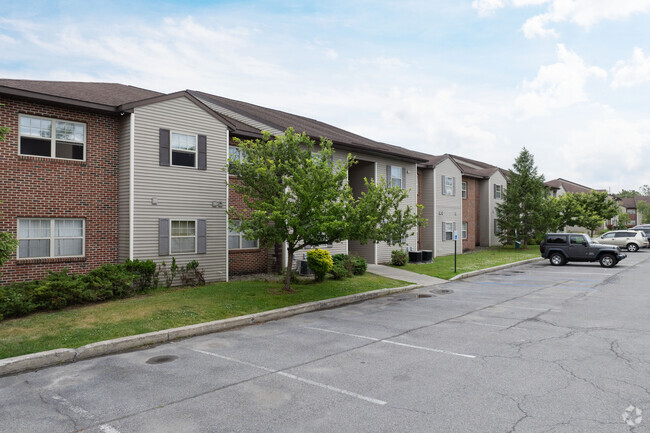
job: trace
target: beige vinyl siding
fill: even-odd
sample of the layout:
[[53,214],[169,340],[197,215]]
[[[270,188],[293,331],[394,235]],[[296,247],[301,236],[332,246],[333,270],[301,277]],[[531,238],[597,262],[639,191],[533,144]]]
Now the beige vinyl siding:
[[204,99],[197,98],[207,106],[216,112],[228,117],[234,119],[252,127],[259,129],[261,131],[267,131],[275,135],[279,135],[284,133],[284,131],[281,131],[263,123],[240,114],[234,111],[227,109],[216,104],[208,101]]
[[[435,167],[433,176],[434,180],[434,204],[435,222],[432,226],[435,242],[434,256],[450,255],[454,253],[454,240],[443,240],[442,222],[455,224],[455,228],[458,233],[458,239],[456,247],[458,254],[462,253],[462,241],[461,237],[462,223],[462,196],[461,192],[462,174],[456,165],[449,158],[441,162]],[[452,177],[455,181],[455,195],[443,195],[442,192],[443,187],[442,180],[443,175],[447,177]]]
[[494,199],[494,185],[502,185],[502,197],[504,192],[507,187],[507,182],[505,178],[500,171],[497,171],[489,178],[491,205],[489,210],[490,214],[490,231],[489,246],[493,246],[501,244],[494,230],[494,221],[497,217],[496,206],[497,203],[502,203],[503,199]]
[[129,210],[130,180],[130,114],[126,114],[120,118],[119,131],[119,147],[118,153],[119,175],[118,212],[118,258],[121,262],[129,258]]
[[[408,204],[415,212],[417,201],[417,167],[416,163],[394,159],[360,154],[355,155],[360,159],[376,161],[376,180],[382,179],[386,182],[386,169],[387,165],[403,167],[407,169],[406,182],[406,189],[410,191],[409,196],[401,203],[401,208],[405,208]],[[377,263],[390,263],[392,250],[399,249],[407,250],[409,247],[413,250],[417,250],[417,228],[413,228],[413,234],[407,237],[407,243],[401,246],[397,245],[390,245],[385,242],[376,243],[376,257]]]
[[423,250],[430,250],[434,251],[435,227],[434,189],[434,170],[431,168],[421,168],[419,170],[422,190],[420,192],[423,208],[423,217],[427,219],[428,221],[427,225],[421,228],[422,233],[421,238],[421,246]]
[[489,246],[493,231],[493,226],[490,220],[492,214],[493,192],[493,187],[489,179],[479,181],[479,202],[480,246]]
[[[228,153],[227,138],[227,127],[185,97],[173,99],[135,108],[135,188],[134,257],[141,259],[152,259],[159,263],[163,261],[170,263],[172,256],[158,256],[158,223],[160,218],[183,220],[206,219],[207,254],[174,254],[178,264],[183,265],[192,260],[198,260],[200,268],[204,268],[206,281],[222,281],[227,279],[227,218],[226,214],[227,192],[225,167]],[[159,165],[159,132],[161,128],[181,133],[207,135],[207,170],[185,167]],[[212,207],[212,201],[222,202],[222,207]],[[158,205],[152,205],[152,198],[157,198]]]

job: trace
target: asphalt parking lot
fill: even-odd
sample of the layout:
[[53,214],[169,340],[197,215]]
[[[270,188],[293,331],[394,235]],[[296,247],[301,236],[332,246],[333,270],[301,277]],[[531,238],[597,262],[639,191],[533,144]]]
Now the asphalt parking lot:
[[650,432],[650,249],[631,254],[615,268],[605,269],[595,264],[572,264],[551,268],[547,260],[340,308],[306,314],[287,319],[189,339],[136,351],[0,378],[0,432],[96,432],[107,433],[156,432],[633,432]]

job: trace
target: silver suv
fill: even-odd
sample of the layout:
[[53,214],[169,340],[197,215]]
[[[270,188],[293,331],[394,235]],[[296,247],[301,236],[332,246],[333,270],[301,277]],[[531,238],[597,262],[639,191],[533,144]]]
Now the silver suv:
[[606,233],[598,237],[592,239],[593,242],[603,244],[614,245],[620,248],[626,248],[628,251],[633,252],[637,251],[641,248],[644,248],[648,246],[648,239],[643,232],[632,230],[614,230]]

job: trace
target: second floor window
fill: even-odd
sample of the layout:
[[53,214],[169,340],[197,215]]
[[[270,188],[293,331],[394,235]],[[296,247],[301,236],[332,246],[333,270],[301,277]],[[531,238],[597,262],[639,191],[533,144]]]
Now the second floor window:
[[85,160],[86,125],[82,123],[66,121],[62,121],[51,119],[21,115],[20,120],[19,134],[20,138],[20,148],[19,153],[23,155],[38,156],[52,158],[80,160]]
[[402,188],[403,183],[402,182],[402,168],[398,166],[391,166],[391,184],[392,186],[396,186]]
[[197,137],[193,135],[171,132],[171,164],[177,166],[196,167],[197,141]]
[[502,185],[496,184],[494,186],[494,198],[497,199],[502,199],[503,187]]
[[461,192],[462,194],[462,198],[465,199],[467,198],[467,182],[462,182],[461,184],[462,188]]

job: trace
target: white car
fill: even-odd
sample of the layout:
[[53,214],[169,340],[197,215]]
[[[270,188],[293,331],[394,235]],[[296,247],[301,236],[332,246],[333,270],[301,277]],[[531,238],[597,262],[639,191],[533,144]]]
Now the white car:
[[614,230],[606,233],[598,237],[593,238],[592,241],[596,243],[614,245],[622,249],[625,248],[629,251],[632,252],[638,251],[639,249],[648,247],[648,239],[642,232],[631,230]]

